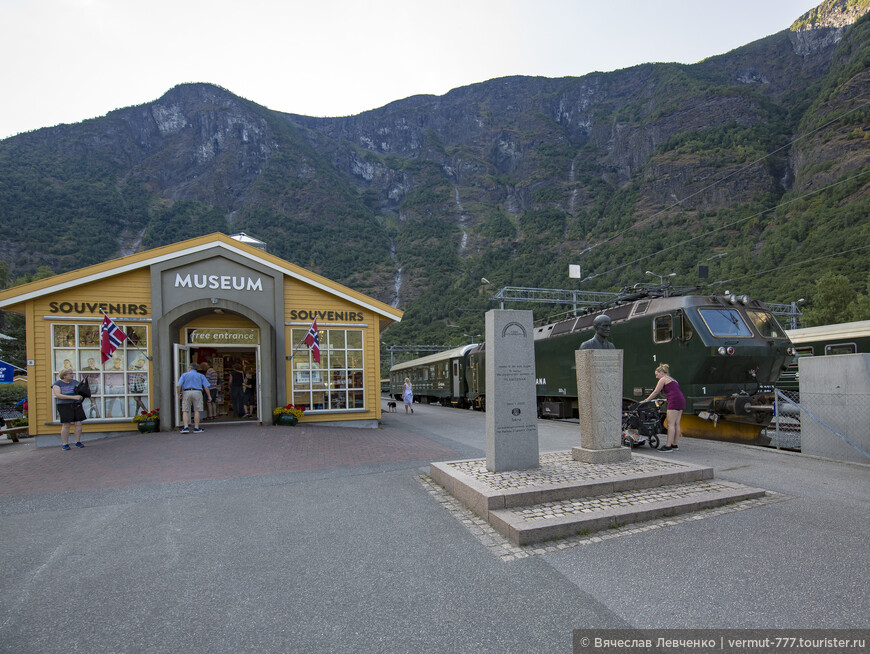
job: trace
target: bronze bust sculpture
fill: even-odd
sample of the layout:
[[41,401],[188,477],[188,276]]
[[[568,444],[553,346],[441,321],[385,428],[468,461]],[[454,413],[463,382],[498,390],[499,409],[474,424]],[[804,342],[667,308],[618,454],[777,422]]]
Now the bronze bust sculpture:
[[611,320],[609,316],[603,314],[596,317],[593,322],[593,326],[596,332],[595,336],[581,344],[580,349],[615,349],[615,345],[608,340],[611,327]]

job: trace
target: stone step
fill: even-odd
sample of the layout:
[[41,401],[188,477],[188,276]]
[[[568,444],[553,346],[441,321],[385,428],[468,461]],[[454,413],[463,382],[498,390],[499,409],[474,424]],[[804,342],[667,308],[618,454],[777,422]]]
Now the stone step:
[[430,464],[430,477],[482,518],[487,519],[490,511],[551,502],[603,495],[616,492],[657,488],[663,486],[712,479],[714,474],[713,468],[633,453],[630,461],[623,462],[592,464],[574,460],[569,452],[554,452],[540,455],[540,467],[536,469],[493,473],[487,471],[485,459],[439,462]]
[[687,513],[739,501],[758,498],[765,494],[764,490],[725,481],[706,479],[651,488],[622,490],[594,496],[543,502],[528,506],[490,510],[487,519],[494,529],[516,544],[522,545],[585,533],[589,533],[627,524]]

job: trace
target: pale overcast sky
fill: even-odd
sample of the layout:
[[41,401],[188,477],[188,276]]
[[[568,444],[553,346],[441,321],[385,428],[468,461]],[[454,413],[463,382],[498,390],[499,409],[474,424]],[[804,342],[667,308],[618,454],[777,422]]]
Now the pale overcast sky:
[[351,115],[417,94],[441,95],[454,88],[507,75],[580,76],[593,71],[610,71],[646,62],[676,61],[690,64],[785,29],[822,0],[435,0],[163,0],[0,0],[0,90],[0,139],[29,130],[101,116],[114,109],[154,101],[177,83],[209,81],[270,109],[315,116]]

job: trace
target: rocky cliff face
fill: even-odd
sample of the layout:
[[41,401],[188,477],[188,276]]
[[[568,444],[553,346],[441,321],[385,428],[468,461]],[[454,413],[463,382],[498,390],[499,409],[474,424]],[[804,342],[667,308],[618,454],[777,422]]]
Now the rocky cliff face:
[[[699,235],[757,211],[759,216],[793,194],[819,188],[867,168],[867,113],[860,104],[868,82],[868,19],[853,26],[846,17],[866,12],[868,2],[827,2],[788,30],[694,65],[652,64],[576,78],[508,77],[456,89],[443,96],[416,96],[349,118],[314,118],[273,112],[209,84],[179,85],[154,103],[123,109],[78,125],[41,130],[0,142],[0,238],[14,274],[44,262],[59,271],[209,231],[245,231],[265,240],[274,253],[410,311],[408,323],[462,323],[462,315],[451,317],[449,306],[484,309],[487,305],[474,286],[482,275],[500,284],[562,286],[565,265],[583,254],[585,269],[611,270],[617,261],[666,252],[680,235],[699,233],[697,244],[663,256],[667,265],[687,275],[727,237],[732,259],[717,260],[730,275],[755,265],[781,226],[763,216],[722,232],[713,244]],[[632,280],[636,269],[601,280],[606,288]],[[776,282],[755,281],[772,301]],[[75,243],[90,234],[96,243],[82,253]],[[859,188],[837,203],[862,196]]]
[[821,51],[829,49],[841,40],[847,28],[852,25],[860,18],[870,10],[870,2],[866,0],[826,0],[822,4],[806,13],[794,22],[789,31],[789,38],[792,43],[796,53],[802,56],[810,56]]
[[149,185],[159,190],[163,197],[173,200],[191,199],[213,205],[227,212],[236,211],[241,205],[247,191],[262,172],[265,165],[278,146],[278,141],[265,118],[252,111],[252,105],[221,89],[210,85],[187,85],[175,88],[152,104],[113,112],[108,117],[125,124],[136,147],[131,174],[140,177]]

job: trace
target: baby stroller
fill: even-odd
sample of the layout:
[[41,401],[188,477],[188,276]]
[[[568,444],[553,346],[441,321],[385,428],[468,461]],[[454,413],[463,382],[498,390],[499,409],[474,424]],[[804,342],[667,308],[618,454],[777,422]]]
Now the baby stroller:
[[641,402],[629,405],[623,412],[622,421],[622,445],[631,448],[637,447],[646,444],[653,449],[657,449],[660,443],[658,434],[664,432],[662,421],[662,416],[653,402]]

